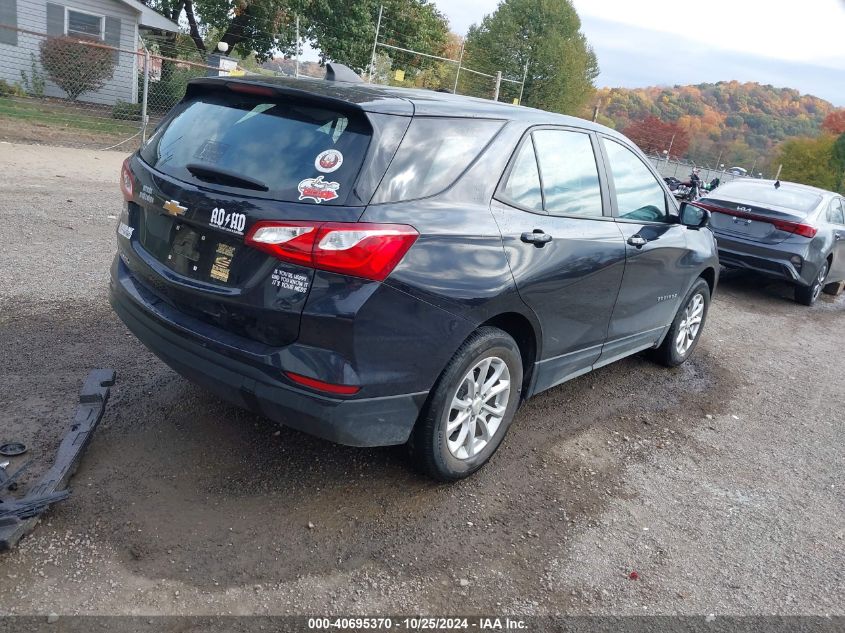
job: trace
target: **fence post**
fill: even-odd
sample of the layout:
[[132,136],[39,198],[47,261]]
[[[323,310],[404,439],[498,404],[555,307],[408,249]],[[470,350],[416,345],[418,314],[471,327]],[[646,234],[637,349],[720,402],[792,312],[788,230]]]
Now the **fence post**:
[[142,128],[141,133],[142,138],[141,140],[142,144],[146,142],[146,131],[148,123],[148,103],[149,81],[151,66],[151,59],[149,51],[145,45],[144,48],[144,73],[142,97],[141,118],[141,124]]
[[502,72],[497,70],[496,77],[496,81],[494,99],[496,101],[498,101],[499,97],[501,83],[502,77]]
[[295,70],[295,78],[299,78],[300,60],[300,21],[298,13],[296,16],[296,47]]
[[524,72],[522,82],[520,87],[520,91],[518,101],[519,101],[518,105],[522,105],[523,96],[525,83],[527,78],[528,66],[528,61],[526,61],[524,68]]
[[461,70],[463,54],[464,54],[464,48],[465,42],[462,41],[461,46],[458,64],[453,90],[453,94],[456,94],[460,72]]
[[376,53],[380,28],[382,17],[383,9],[383,5],[380,5],[373,47],[370,68],[370,74],[369,83],[373,83],[373,77],[375,73]]

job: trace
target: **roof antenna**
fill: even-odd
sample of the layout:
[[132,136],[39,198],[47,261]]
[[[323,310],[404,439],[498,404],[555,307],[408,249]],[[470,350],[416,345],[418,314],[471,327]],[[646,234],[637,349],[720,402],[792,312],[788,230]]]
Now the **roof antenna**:
[[781,185],[780,180],[777,180],[774,184],[775,189],[779,189]]

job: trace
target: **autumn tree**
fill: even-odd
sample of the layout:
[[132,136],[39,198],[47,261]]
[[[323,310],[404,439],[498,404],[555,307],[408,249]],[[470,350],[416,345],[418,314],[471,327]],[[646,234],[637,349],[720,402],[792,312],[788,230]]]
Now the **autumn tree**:
[[821,128],[825,131],[835,135],[840,135],[845,133],[845,108],[831,112],[827,115],[822,123]]
[[94,43],[81,41],[77,38],[65,37],[49,37],[40,43],[40,61],[51,80],[63,90],[71,101],[76,101],[83,93],[96,91],[104,86],[108,80],[112,78],[116,64],[112,50]]
[[523,104],[551,111],[577,114],[594,92],[594,81],[598,74],[598,67],[595,55],[580,30],[581,22],[570,0],[502,0],[495,12],[484,17],[480,24],[470,27],[466,40],[464,62],[467,67],[493,75],[500,70],[505,78],[520,80],[527,69],[523,98]]
[[650,116],[640,121],[634,122],[624,129],[623,133],[636,143],[643,152],[660,155],[664,150],[669,151],[671,146],[671,154],[675,156],[684,156],[689,148],[689,137],[686,131],[675,122],[664,121],[655,116]]

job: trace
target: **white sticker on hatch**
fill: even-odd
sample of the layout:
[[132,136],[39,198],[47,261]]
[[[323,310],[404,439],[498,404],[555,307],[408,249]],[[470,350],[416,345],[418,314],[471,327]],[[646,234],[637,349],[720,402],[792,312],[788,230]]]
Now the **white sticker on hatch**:
[[271,281],[272,285],[276,287],[303,293],[307,292],[309,285],[308,277],[304,274],[300,273],[292,273],[288,271],[280,269],[275,269],[272,274]]
[[118,226],[118,233],[125,238],[130,240],[134,231],[134,228],[131,227],[122,222]]
[[333,149],[322,151],[315,159],[315,167],[319,172],[326,173],[332,173],[341,167],[343,163],[343,156],[340,151]]
[[228,213],[222,208],[215,208],[212,210],[209,225],[236,234],[242,234],[245,227],[246,219],[246,215],[241,213],[232,212]]
[[310,199],[317,203],[334,200],[339,197],[337,192],[340,187],[340,182],[325,182],[322,175],[316,178],[308,178],[303,180],[298,184],[299,200]]

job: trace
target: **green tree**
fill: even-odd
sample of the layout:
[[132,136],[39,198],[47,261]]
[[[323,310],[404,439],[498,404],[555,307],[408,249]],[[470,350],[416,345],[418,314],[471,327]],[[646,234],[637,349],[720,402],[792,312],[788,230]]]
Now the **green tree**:
[[501,71],[506,78],[521,79],[528,64],[523,99],[525,105],[563,113],[579,113],[594,91],[593,82],[599,73],[595,55],[580,30],[580,20],[570,0],[502,0],[495,12],[484,17],[481,23],[471,27],[467,36],[464,61],[467,67],[491,74]]
[[837,137],[834,142],[832,150],[832,162],[835,170],[837,183],[837,192],[845,194],[845,131]]
[[369,65],[379,6],[384,4],[384,13],[401,26],[401,42],[385,42],[436,55],[445,44],[448,31],[446,20],[429,0],[364,0],[352,2],[344,0],[214,0],[142,0],[177,23],[183,18],[194,46],[202,54],[212,51],[219,42],[225,42],[234,53],[243,57],[254,55],[261,62],[279,52],[289,54],[295,51],[295,19],[300,16],[300,35],[321,51],[322,59],[339,61],[361,71]]
[[781,177],[786,180],[814,186],[833,191],[840,183],[841,175],[837,173],[834,157],[834,146],[836,138],[828,135],[824,135],[817,138],[804,138],[788,140],[781,147],[779,158],[779,163],[783,165]]

